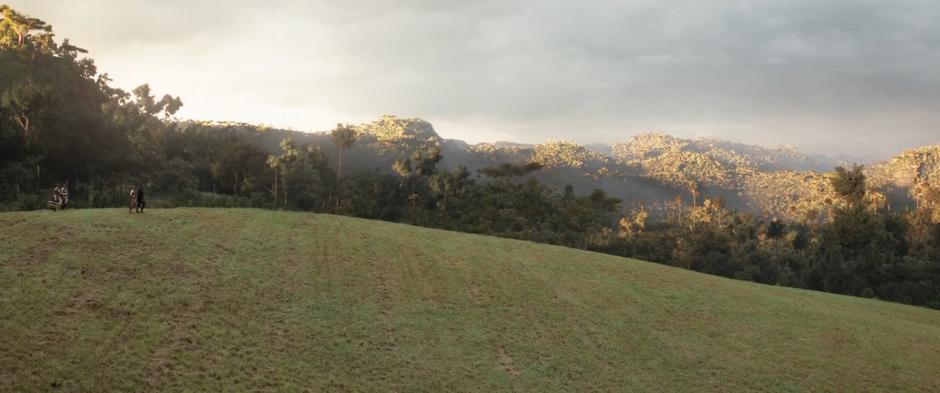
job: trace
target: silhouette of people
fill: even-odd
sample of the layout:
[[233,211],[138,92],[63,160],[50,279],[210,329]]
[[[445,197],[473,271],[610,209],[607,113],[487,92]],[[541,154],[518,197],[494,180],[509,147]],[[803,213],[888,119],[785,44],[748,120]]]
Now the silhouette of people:
[[47,207],[53,210],[58,210],[65,209],[68,205],[68,183],[58,183],[53,191],[54,191],[51,199],[47,203]]
[[145,207],[146,203],[144,197],[144,189],[142,186],[138,186],[137,191],[137,211],[138,213],[142,213]]
[[54,189],[52,197],[47,203],[47,207],[55,211],[60,210],[63,206],[63,202],[61,196],[61,190],[62,186],[60,182]]

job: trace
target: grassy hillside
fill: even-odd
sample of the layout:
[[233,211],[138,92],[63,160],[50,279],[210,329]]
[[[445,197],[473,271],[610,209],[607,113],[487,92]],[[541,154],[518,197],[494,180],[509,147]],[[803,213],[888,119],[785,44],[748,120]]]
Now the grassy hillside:
[[252,210],[157,209],[138,216],[116,209],[0,214],[0,391],[495,391],[625,391],[937,391],[940,387],[940,312],[877,301],[740,282],[617,257],[531,243],[334,216]]

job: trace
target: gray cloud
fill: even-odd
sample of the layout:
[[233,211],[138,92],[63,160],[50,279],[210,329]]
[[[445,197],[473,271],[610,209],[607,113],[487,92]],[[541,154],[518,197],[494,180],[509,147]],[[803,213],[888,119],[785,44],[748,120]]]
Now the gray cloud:
[[339,121],[366,121],[388,112],[428,118],[444,136],[478,141],[504,139],[532,142],[561,137],[581,142],[617,142],[639,132],[660,131],[685,136],[716,136],[739,141],[791,145],[814,151],[856,154],[887,154],[915,145],[940,142],[940,73],[940,7],[932,1],[600,1],[356,1],[338,2],[276,1],[261,5],[255,2],[188,1],[134,2],[110,0],[61,1],[29,0],[10,4],[54,24],[58,33],[91,50],[99,65],[125,87],[144,82],[184,97],[186,116],[259,122],[302,129],[324,129]]

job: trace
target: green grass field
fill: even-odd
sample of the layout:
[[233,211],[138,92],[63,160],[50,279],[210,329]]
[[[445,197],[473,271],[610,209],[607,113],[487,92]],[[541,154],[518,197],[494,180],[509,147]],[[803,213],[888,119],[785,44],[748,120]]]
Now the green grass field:
[[0,213],[0,392],[214,391],[940,391],[940,312],[922,308],[724,279],[640,261],[546,245],[335,216],[253,210],[193,209],[154,210],[130,216],[125,209]]

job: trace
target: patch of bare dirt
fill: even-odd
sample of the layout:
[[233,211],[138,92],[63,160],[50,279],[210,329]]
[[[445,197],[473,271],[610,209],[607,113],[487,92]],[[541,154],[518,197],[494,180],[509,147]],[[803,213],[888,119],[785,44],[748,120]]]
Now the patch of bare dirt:
[[501,367],[508,373],[513,377],[517,377],[521,372],[515,366],[511,357],[505,350],[502,346],[497,346],[497,352]]
[[63,312],[65,314],[72,314],[84,311],[95,311],[101,308],[102,304],[97,293],[91,292],[84,292],[74,297],[66,306]]
[[474,286],[469,288],[467,292],[468,296],[473,303],[475,305],[479,306],[484,304],[485,299],[481,291],[478,287]]

